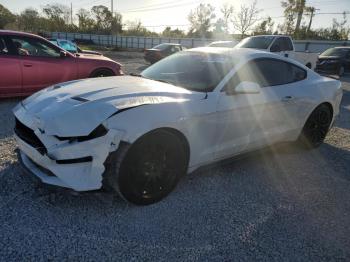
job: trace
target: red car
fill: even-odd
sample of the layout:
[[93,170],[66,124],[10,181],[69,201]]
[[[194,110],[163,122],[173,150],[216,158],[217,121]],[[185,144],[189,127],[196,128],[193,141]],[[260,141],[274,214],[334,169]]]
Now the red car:
[[27,96],[41,89],[57,83],[83,78],[122,75],[121,66],[120,64],[104,56],[75,55],[70,53],[51,43],[47,40],[41,37],[32,34],[20,32],[0,30],[0,97]]

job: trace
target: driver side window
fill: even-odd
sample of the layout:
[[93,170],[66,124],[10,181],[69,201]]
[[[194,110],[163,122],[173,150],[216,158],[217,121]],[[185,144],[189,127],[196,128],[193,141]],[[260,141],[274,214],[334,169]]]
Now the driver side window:
[[44,41],[38,39],[22,37],[11,37],[12,44],[16,54],[22,56],[44,57],[47,57],[56,58],[60,57],[60,53],[58,49],[55,49],[50,45]]

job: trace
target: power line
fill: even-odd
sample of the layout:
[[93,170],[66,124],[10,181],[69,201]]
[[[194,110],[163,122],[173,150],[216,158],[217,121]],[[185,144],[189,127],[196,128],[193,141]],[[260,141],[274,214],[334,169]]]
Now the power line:
[[161,6],[152,8],[144,8],[132,9],[121,11],[121,13],[128,13],[145,12],[154,11],[159,10],[171,8],[178,7],[186,6],[191,5],[202,2],[202,0],[198,0],[196,1],[191,2],[184,4],[186,3],[178,3],[174,4],[174,2],[170,5],[165,6]]

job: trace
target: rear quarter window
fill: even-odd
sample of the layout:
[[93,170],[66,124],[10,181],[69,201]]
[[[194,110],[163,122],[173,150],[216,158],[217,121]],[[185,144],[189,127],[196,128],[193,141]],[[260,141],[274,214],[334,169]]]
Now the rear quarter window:
[[232,79],[236,86],[239,82],[246,81],[258,83],[262,87],[276,86],[281,85],[288,84],[304,80],[307,76],[307,71],[291,63],[276,59],[270,59],[265,58],[261,59],[257,59],[249,62],[238,71]]

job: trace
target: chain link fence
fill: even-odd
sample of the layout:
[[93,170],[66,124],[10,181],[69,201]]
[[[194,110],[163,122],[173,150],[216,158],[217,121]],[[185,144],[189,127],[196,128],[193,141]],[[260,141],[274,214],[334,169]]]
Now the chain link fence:
[[[55,38],[73,40],[82,43],[88,43],[100,46],[106,46],[130,49],[136,49],[140,50],[149,48],[162,43],[177,43],[189,48],[205,46],[214,41],[219,41],[220,39],[189,38],[175,38],[153,37],[132,36],[110,35],[85,34],[79,33],[54,32],[46,33],[48,37]],[[294,40],[295,50],[301,52],[305,51],[317,53],[320,53],[329,48],[339,46],[350,46],[350,41],[329,41],[307,40]],[[239,40],[237,39],[231,41],[239,42]]]

